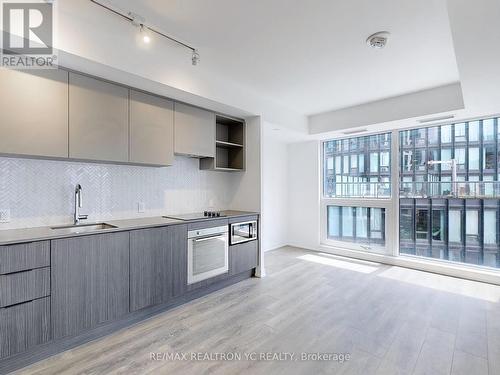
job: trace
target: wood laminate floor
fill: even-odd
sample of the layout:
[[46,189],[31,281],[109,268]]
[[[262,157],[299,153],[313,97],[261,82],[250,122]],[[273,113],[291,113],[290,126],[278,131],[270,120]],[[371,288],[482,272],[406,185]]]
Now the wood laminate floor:
[[[364,262],[287,247],[266,254],[267,277],[263,279],[250,279],[184,305],[106,337],[40,362],[18,372],[25,374],[338,374],[492,374],[500,374],[500,287],[401,268]],[[295,353],[296,358],[304,353],[349,353],[349,361],[294,361],[282,354],[281,360],[245,360],[245,353],[252,356],[275,355],[279,353]],[[213,359],[223,355],[227,357],[241,355],[243,360],[182,360],[182,355],[211,353]],[[169,359],[163,356],[175,354],[179,357]],[[158,353],[157,361],[152,359],[152,353]]]

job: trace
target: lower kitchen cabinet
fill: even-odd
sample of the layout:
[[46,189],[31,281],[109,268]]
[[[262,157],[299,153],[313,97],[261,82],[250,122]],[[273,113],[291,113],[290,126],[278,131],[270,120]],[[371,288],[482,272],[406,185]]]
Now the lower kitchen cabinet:
[[0,246],[0,274],[5,274],[28,270],[50,266],[50,241],[43,241],[39,242],[35,242],[11,245],[4,246]]
[[52,286],[52,327],[54,339],[75,335],[92,328],[102,323],[114,320],[129,312],[129,232],[121,232],[62,239],[52,241],[51,264]]
[[135,311],[143,308],[168,302],[172,298],[182,295],[186,291],[187,279],[187,225],[183,224],[166,227],[138,230],[130,232],[130,310]]
[[258,240],[229,246],[229,272],[188,285],[188,230],[229,224],[227,219],[217,219],[212,221],[176,224],[162,227],[83,235],[46,241],[0,246],[0,373],[4,373],[31,363],[33,358],[44,357],[65,348],[100,336],[155,313],[169,308],[175,303],[182,303],[249,277],[250,271],[257,266],[259,245]]
[[50,339],[50,297],[46,297],[0,309],[0,358],[5,358],[12,355],[23,352],[35,346],[48,342]]
[[36,269],[4,275],[0,275],[0,308],[9,306],[51,295],[50,294],[50,267]]
[[234,245],[229,247],[229,272],[231,276],[239,274],[243,272],[253,270],[258,264],[258,253],[259,255],[258,241],[256,240]]

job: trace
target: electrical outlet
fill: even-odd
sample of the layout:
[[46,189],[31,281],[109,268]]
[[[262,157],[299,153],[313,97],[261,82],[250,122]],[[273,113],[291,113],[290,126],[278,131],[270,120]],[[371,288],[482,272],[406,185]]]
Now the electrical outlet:
[[10,216],[10,209],[0,209],[0,223],[9,223],[11,219]]
[[143,202],[138,202],[137,205],[137,209],[138,213],[144,213],[146,209],[145,207],[145,203]]

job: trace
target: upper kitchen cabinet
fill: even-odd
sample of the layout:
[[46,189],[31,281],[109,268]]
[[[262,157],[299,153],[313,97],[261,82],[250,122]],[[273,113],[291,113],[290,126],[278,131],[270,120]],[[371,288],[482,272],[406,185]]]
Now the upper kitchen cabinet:
[[70,158],[102,161],[129,162],[129,128],[128,124],[129,104],[129,90],[124,87],[75,73],[69,73],[69,154]]
[[172,165],[174,156],[174,117],[173,102],[159,97],[132,90],[130,92],[130,162],[135,163],[167,166]]
[[215,135],[216,131],[215,114],[205,110],[180,103],[175,103],[174,124],[175,124],[174,139],[175,153],[199,157],[215,157]]
[[46,157],[68,157],[68,73],[61,70],[50,70],[23,72],[2,68],[0,72],[0,123],[0,153],[24,155],[34,155]]

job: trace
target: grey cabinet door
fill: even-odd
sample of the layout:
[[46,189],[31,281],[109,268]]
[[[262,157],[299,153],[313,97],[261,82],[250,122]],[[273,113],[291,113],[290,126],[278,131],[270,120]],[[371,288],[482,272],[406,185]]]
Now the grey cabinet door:
[[79,333],[92,328],[103,322],[111,321],[129,312],[129,232],[107,234],[86,236],[52,241],[51,256],[51,292],[53,337],[58,338],[75,335]]
[[172,247],[171,272],[169,276],[169,284],[171,287],[170,296],[174,298],[186,293],[187,289],[187,237],[188,227],[186,223],[181,225],[175,225],[169,227],[171,238]]
[[68,73],[61,70],[49,70],[24,72],[8,69],[0,69],[0,153],[16,154],[51,157],[68,157]]
[[253,268],[257,267],[258,263],[259,249],[259,244],[257,240],[252,241],[235,245],[229,247],[229,263],[230,261],[229,269],[230,275],[236,275],[243,272],[252,270]]
[[0,359],[25,351],[30,348],[50,341],[50,296],[5,308],[0,308]]
[[172,165],[174,156],[174,129],[173,125],[174,121],[173,102],[162,98],[132,90],[130,92],[130,162],[157,165]]
[[182,295],[185,291],[187,283],[187,225],[176,225],[167,227],[139,230],[130,232],[130,310],[135,311],[150,306],[165,303],[175,297]]
[[128,110],[128,98],[129,92],[127,88],[75,73],[69,73],[69,154],[70,158],[104,161],[128,162],[129,137]]
[[175,103],[174,123],[175,127],[174,133],[175,137],[174,139],[175,153],[193,156],[204,157],[215,157],[215,143],[216,131],[215,114],[205,110],[179,103]]
[[164,252],[168,252],[167,237],[167,230],[164,228],[154,229],[147,229],[134,231],[130,232],[130,311],[135,311],[145,307],[154,305],[158,302],[158,295],[156,290],[157,268],[161,268],[158,263],[162,260],[157,258]]

